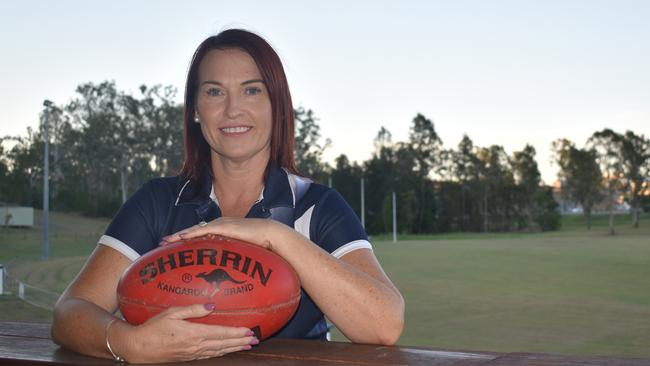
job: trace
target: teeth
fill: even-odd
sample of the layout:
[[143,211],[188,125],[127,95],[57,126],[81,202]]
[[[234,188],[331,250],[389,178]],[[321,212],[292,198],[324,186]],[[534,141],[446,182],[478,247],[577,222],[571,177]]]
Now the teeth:
[[221,130],[227,133],[240,133],[248,131],[250,128],[251,127],[246,127],[241,126],[237,127],[232,127],[224,128]]

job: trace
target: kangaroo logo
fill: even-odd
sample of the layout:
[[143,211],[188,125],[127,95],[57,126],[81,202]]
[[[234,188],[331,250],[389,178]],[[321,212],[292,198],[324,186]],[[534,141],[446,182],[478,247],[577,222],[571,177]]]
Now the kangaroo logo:
[[220,286],[223,282],[227,281],[232,282],[236,284],[242,284],[247,281],[238,281],[232,278],[229,273],[224,270],[219,268],[212,271],[208,273],[204,272],[199,273],[195,277],[203,278],[207,282],[215,285],[215,289],[210,295],[210,297],[214,296],[218,292],[220,291]]

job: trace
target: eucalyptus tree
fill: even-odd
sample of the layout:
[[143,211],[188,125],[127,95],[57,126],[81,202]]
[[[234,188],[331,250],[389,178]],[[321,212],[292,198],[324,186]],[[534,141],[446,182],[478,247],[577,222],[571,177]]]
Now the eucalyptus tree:
[[294,111],[295,115],[295,154],[296,164],[299,172],[318,181],[322,182],[327,179],[329,168],[323,161],[323,152],[331,145],[331,141],[328,137],[323,143],[321,139],[320,127],[317,122],[317,119],[311,109],[305,110],[302,106]]
[[489,148],[479,148],[478,155],[480,163],[478,168],[483,186],[482,208],[483,214],[483,230],[486,232],[493,228],[496,230],[512,229],[511,214],[510,206],[513,204],[512,194],[514,183],[514,178],[510,166],[508,156],[502,146],[492,144]]
[[609,231],[610,235],[615,235],[614,220],[614,210],[623,189],[624,164],[623,153],[623,136],[607,128],[601,131],[597,131],[589,138],[587,143],[596,153],[596,160],[603,175],[603,184],[605,188],[607,203],[609,214]]
[[453,162],[453,175],[455,179],[460,184],[461,206],[461,230],[466,230],[470,228],[477,230],[480,226],[479,222],[472,219],[474,217],[478,219],[480,216],[478,205],[478,199],[481,189],[481,184],[479,178],[480,170],[483,164],[478,157],[477,150],[469,136],[464,134],[452,156]]
[[335,165],[332,170],[331,177],[332,185],[345,199],[359,217],[361,217],[361,211],[360,202],[361,198],[360,193],[360,181],[363,175],[362,168],[355,162],[351,163],[345,154],[340,154],[335,160]]
[[364,178],[366,183],[365,190],[366,197],[365,201],[366,205],[366,227],[368,232],[372,233],[389,232],[391,229],[391,222],[386,220],[385,215],[386,207],[390,207],[390,195],[397,187],[395,178],[397,174],[396,163],[396,148],[392,141],[392,135],[385,127],[381,127],[373,141],[373,144],[375,149],[370,158],[363,163]]
[[413,119],[409,131],[409,141],[408,146],[411,150],[411,154],[405,154],[397,160],[408,159],[413,159],[415,164],[412,171],[416,174],[418,180],[416,212],[416,221],[414,229],[417,232],[422,231],[426,222],[430,222],[432,218],[430,214],[433,208],[431,207],[434,197],[428,195],[432,190],[432,182],[430,178],[431,171],[439,175],[443,166],[442,146],[443,142],[435,130],[434,123],[423,115],[418,113]]
[[623,186],[626,193],[626,201],[630,204],[633,217],[633,227],[638,228],[641,209],[641,202],[646,189],[650,189],[650,187],[644,186],[650,182],[650,139],[642,135],[638,135],[633,132],[628,130],[622,137],[622,150],[624,181]]
[[151,158],[151,166],[156,176],[169,176],[179,174],[184,155],[183,144],[183,106],[175,102],[177,91],[176,87],[156,85],[149,87],[143,84],[140,88],[140,96],[138,100],[140,117],[145,123],[144,132],[146,144],[143,148]]
[[536,201],[537,194],[540,188],[541,178],[537,163],[535,159],[536,152],[533,146],[526,144],[523,150],[514,152],[511,160],[511,164],[516,182],[518,186],[518,191],[522,192],[521,202],[517,202],[521,207],[527,220],[526,226],[529,227],[535,224],[534,218],[537,210]]
[[5,202],[34,206],[41,204],[42,191],[39,190],[42,185],[42,174],[43,150],[42,137],[39,131],[34,132],[32,128],[28,127],[27,132],[27,136],[7,136],[3,137],[2,142],[6,142],[8,147],[3,157],[3,164],[6,168],[2,190],[2,195]]
[[586,220],[587,229],[591,229],[591,216],[594,204],[598,202],[602,199],[602,175],[600,167],[596,159],[597,155],[595,150],[591,149],[578,149],[573,142],[567,139],[558,139],[552,143],[552,147],[554,158],[560,169],[558,173],[558,177],[561,183],[561,188],[563,197],[568,200],[581,206]]

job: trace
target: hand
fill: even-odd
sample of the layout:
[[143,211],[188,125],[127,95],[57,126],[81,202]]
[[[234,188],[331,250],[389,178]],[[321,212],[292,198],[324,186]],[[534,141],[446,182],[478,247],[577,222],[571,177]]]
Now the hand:
[[[185,319],[202,317],[208,315],[214,308],[214,304],[198,305],[170,308],[138,326],[131,327],[132,331],[129,335],[130,339],[131,351],[124,355],[129,363],[157,363],[187,361],[222,356],[228,353],[251,349],[251,346],[259,343],[250,329],[242,327],[229,327],[189,322]],[[120,339],[116,334],[115,339]]]
[[180,240],[193,238],[209,234],[216,234],[252,243],[263,247],[270,250],[275,251],[273,247],[274,241],[271,239],[283,234],[279,232],[285,230],[288,232],[292,231],[288,226],[270,219],[241,218],[227,217],[222,217],[201,225],[196,225],[162,238],[161,246],[167,245]]

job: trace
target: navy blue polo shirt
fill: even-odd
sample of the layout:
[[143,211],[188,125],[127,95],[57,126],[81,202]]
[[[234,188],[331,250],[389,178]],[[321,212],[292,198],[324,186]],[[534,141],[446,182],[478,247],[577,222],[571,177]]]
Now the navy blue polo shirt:
[[[142,186],[120,209],[100,239],[99,244],[109,246],[134,261],[142,255],[158,247],[162,237],[179,231],[203,221],[210,221],[222,216],[212,185],[212,177],[206,174],[196,187],[181,177],[159,178],[151,180]],[[372,247],[356,215],[337,191],[289,173],[281,168],[268,168],[263,192],[245,217],[252,218],[272,218],[285,223],[337,258],[357,249]],[[295,315],[276,336],[284,338],[326,339],[327,329],[323,313],[303,290],[299,305]],[[279,216],[271,213],[280,211],[285,213]]]

